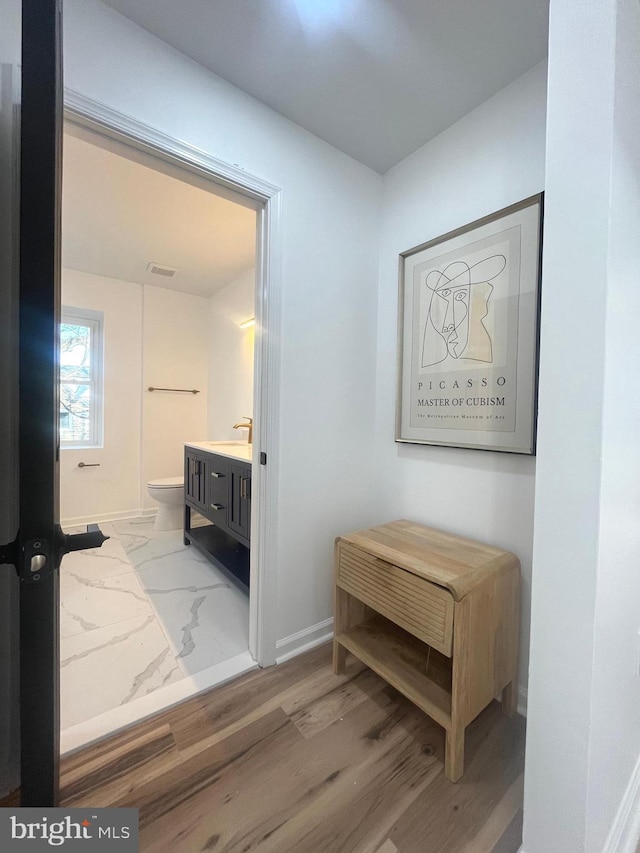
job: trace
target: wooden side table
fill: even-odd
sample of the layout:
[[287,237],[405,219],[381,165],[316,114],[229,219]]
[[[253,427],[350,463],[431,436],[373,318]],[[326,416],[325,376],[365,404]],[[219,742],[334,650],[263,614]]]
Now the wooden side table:
[[353,654],[407,697],[446,730],[445,775],[455,783],[463,773],[465,727],[500,693],[504,712],[511,715],[517,706],[516,679],[519,630],[519,560],[515,555],[491,546],[404,520],[400,520],[337,538],[335,552],[335,604],[334,673],[343,673],[347,651]]

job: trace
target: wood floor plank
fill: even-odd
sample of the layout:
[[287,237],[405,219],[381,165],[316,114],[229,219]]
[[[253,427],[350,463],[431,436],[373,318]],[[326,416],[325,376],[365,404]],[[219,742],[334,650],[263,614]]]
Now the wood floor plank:
[[389,838],[374,852],[377,853],[398,853],[398,849]]
[[[254,683],[255,676],[249,680],[242,679],[243,683],[237,686],[235,695],[229,696],[229,691],[225,691],[225,696],[216,699],[210,695],[203,698],[190,710],[184,711],[181,716],[179,711],[171,717],[170,722],[178,748],[188,756],[192,752],[214,745],[236,731],[281,707],[288,713],[305,707],[316,699],[337,688],[340,684],[347,683],[365,667],[354,659],[343,676],[333,676],[329,663],[330,657],[324,648],[323,663],[318,669],[312,668],[311,673],[304,675],[296,671],[297,679],[279,679],[280,691],[275,690],[273,683],[268,690],[263,691]],[[243,690],[246,690],[246,701],[243,701]]]
[[496,702],[468,728],[465,775],[455,786],[443,777],[444,731],[386,683],[349,656],[346,674],[334,677],[330,663],[330,645],[276,667],[248,675],[77,754],[63,760],[63,788],[69,804],[134,806],[140,808],[142,853],[416,853],[510,853],[519,829],[524,733],[523,720],[503,717]]
[[[298,702],[298,710],[288,712],[292,721],[305,737],[311,737],[318,733],[342,718],[353,708],[366,701],[385,688],[384,682],[370,670],[364,669],[347,682],[335,684],[337,678],[333,676],[334,685],[329,685],[329,690],[318,698],[308,702],[302,707]],[[282,708],[287,709],[289,703],[285,701]]]
[[518,853],[522,843],[523,815],[522,809],[520,808],[491,852],[492,853]]
[[[129,790],[137,790],[206,750],[277,710],[283,701],[288,707],[302,707],[336,685],[329,666],[331,647],[324,646],[309,653],[309,667],[301,666],[298,658],[285,667],[275,667],[258,673],[252,672],[232,683],[192,700],[103,741],[67,758],[63,763],[61,777],[62,798],[65,805],[82,806],[90,803],[92,787],[101,785],[104,774],[99,771],[102,764],[113,767],[113,754],[137,749],[139,741],[156,732],[163,721],[170,728],[173,740],[178,746],[180,753],[165,754],[163,762],[146,761],[131,775],[124,790],[115,776],[100,789],[101,806],[114,805]],[[96,777],[92,785],[78,791],[73,785],[73,769],[78,761]],[[364,668],[355,659],[348,672],[338,682],[346,682]],[[262,690],[257,675],[265,675],[266,688]],[[320,668],[320,679],[315,673]]]
[[62,764],[60,783],[60,798],[68,808],[91,804],[93,792],[99,790],[101,802],[106,804],[123,795],[123,791],[129,793],[133,791],[158,768],[165,772],[171,759],[178,757],[178,751],[169,725],[156,725],[152,728],[145,727],[138,733],[125,739],[121,738],[109,748],[100,743],[95,749],[84,751],[79,755],[70,756]]
[[[361,747],[351,738],[345,737],[339,729],[323,740],[326,748],[321,751],[303,738],[293,724],[289,724],[298,737],[288,744],[282,740],[266,745],[256,761],[239,761],[227,767],[227,772],[200,797],[194,797],[185,809],[178,814],[173,811],[164,819],[157,822],[144,835],[144,843],[149,851],[161,850],[169,832],[173,848],[177,851],[211,849],[211,839],[217,837],[216,850],[252,849],[249,841],[269,836],[296,811],[300,800],[310,796],[309,790],[320,790],[323,785],[329,784],[355,759]],[[362,727],[368,731],[382,724],[388,713],[388,708],[369,707],[363,710]],[[184,833],[174,830],[184,824],[189,824]],[[199,820],[193,820],[193,815],[202,815]],[[250,809],[251,821],[245,819]],[[330,740],[333,748],[327,748]]]
[[[357,706],[342,723],[337,723],[310,739],[267,746],[259,760],[229,766],[223,777],[200,796],[192,798],[188,809],[179,813],[175,809],[162,820],[142,832],[145,849],[160,852],[169,839],[175,853],[212,849],[235,853],[259,850],[263,853],[290,850],[299,853],[336,849],[320,840],[324,832],[335,834],[337,817],[327,805],[345,801],[345,790],[352,799],[373,774],[377,765],[387,766],[396,762],[394,756],[407,739],[403,727],[404,716],[392,700],[386,698],[380,702]],[[427,772],[427,762],[421,762],[417,773]],[[218,838],[215,848],[211,846],[210,838]],[[246,820],[247,811],[251,810],[251,821]],[[348,815],[349,823],[353,817],[353,808]]]
[[[366,763],[342,779],[342,785],[324,792],[324,796],[304,810],[298,813],[287,829],[291,842],[286,849],[309,853],[321,850],[347,851],[351,853],[369,853],[378,848],[381,841],[387,837],[395,822],[443,771],[443,766],[433,758],[427,759],[415,747],[411,748],[406,744],[393,748],[380,759]],[[279,848],[275,847],[269,853],[275,853]]]
[[[518,814],[521,809],[523,798],[524,775],[522,772],[507,790],[495,807],[489,814],[488,819],[475,835],[471,841],[464,846],[462,853],[493,853],[504,834]],[[520,841],[515,849],[519,848]]]
[[293,659],[286,664],[252,672],[215,690],[198,697],[193,701],[179,706],[172,711],[170,722],[179,749],[183,749],[244,719],[256,719],[280,706],[280,697],[289,689],[297,689],[299,682],[312,676],[318,669],[326,672],[330,659],[330,646],[323,645],[305,655]]
[[501,714],[500,706],[494,701],[467,730],[465,772],[461,780],[454,784],[442,777],[435,780],[429,791],[429,797],[416,801],[397,824],[390,837],[402,853],[420,849],[421,839],[431,838],[429,853],[459,853],[471,844],[492,811],[522,771],[524,764],[524,725],[521,718],[509,719]]
[[[231,735],[213,747],[192,755],[178,765],[171,768],[170,772],[137,789],[135,793],[135,804],[139,809],[140,829],[169,816],[168,824],[177,824],[184,814],[189,812],[191,801],[204,791],[207,799],[220,787],[218,783],[228,781],[231,776],[234,782],[243,772],[248,776],[265,774],[271,766],[274,755],[287,746],[294,751],[303,737],[282,710],[277,709]],[[124,807],[134,805],[128,793],[113,805]],[[224,796],[229,795],[232,785]]]

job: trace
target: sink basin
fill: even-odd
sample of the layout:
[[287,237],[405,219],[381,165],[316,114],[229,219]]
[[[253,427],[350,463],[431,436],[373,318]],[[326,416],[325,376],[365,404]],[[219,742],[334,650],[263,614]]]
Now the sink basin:
[[241,440],[229,440],[227,441],[207,441],[185,442],[185,447],[198,451],[213,453],[242,461],[251,463],[253,455],[253,445]]

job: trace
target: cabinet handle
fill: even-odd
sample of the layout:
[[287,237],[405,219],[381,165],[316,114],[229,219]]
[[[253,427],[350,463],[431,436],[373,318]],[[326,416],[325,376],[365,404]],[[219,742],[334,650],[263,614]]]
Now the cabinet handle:
[[225,477],[225,474],[224,473],[214,472],[212,470],[211,475],[212,477],[217,478],[221,478]]
[[214,503],[210,505],[212,510],[219,510],[224,509],[224,506],[220,504],[216,503]]

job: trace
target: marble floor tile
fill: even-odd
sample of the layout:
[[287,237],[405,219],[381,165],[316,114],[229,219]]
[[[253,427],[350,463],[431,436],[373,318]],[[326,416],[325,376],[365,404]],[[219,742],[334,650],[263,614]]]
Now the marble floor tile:
[[220,588],[228,588],[234,583],[211,563],[207,560],[194,548],[187,548],[184,553],[174,554],[170,557],[151,561],[135,571],[144,590],[154,604],[169,595],[174,600],[187,598],[192,599],[197,594],[205,594]]
[[115,523],[114,527],[128,557],[134,568],[143,568],[157,560],[164,559],[190,551],[190,547],[184,545],[182,531],[154,531],[152,521],[136,524],[132,522],[119,521]]
[[136,519],[100,525],[104,533],[112,537],[100,548],[66,555],[61,568],[61,649],[62,725],[66,730],[146,696],[170,684],[193,681],[193,677],[248,651],[249,597],[195,549],[183,545],[182,531],[153,531],[153,519]]
[[61,728],[67,728],[118,706],[125,704],[184,677],[166,638],[152,612],[104,628],[100,628],[61,640]]
[[135,571],[121,543],[115,537],[102,544],[101,548],[73,552],[66,554],[63,558],[60,571],[60,578],[62,584],[72,575],[79,575],[87,579],[99,579]]
[[179,665],[185,673],[191,675],[247,650],[249,625],[248,602],[245,594],[231,584],[190,598],[150,595],[159,623],[170,642]]
[[60,637],[67,637],[115,624],[140,615],[144,616],[154,614],[149,601],[135,572],[124,573],[109,577],[99,578],[86,577],[70,569],[61,578]]
[[223,573],[193,549],[187,548],[185,553],[173,554],[170,558],[154,561],[137,570],[137,574],[162,627],[169,639],[181,665],[187,673],[192,674],[248,649],[249,604],[247,595]]

